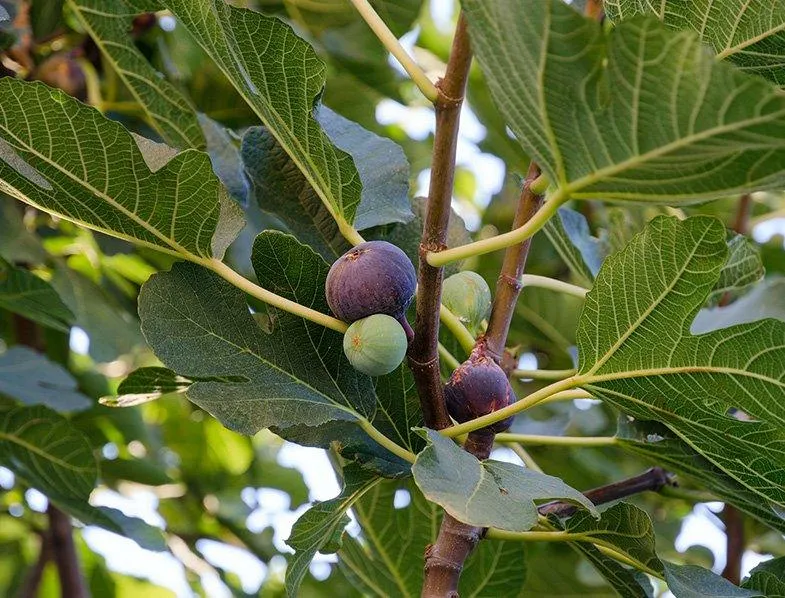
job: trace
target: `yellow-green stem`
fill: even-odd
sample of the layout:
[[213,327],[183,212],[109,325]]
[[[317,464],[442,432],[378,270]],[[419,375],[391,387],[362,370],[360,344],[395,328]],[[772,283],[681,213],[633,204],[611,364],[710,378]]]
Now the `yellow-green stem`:
[[450,351],[439,342],[438,348],[440,357],[444,362],[451,370],[455,370],[460,366],[460,362],[449,352]]
[[347,331],[348,325],[342,321],[312,309],[267,290],[248,280],[221,261],[216,259],[211,259],[200,262],[236,287],[250,295],[268,304],[341,333]]
[[472,420],[439,431],[447,437],[453,437],[480,429],[530,408],[558,392],[571,389],[579,385],[581,381],[576,377],[572,377],[553,383],[534,392],[526,397],[507,407]]
[[430,265],[436,267],[442,267],[451,262],[496,251],[522,242],[531,237],[542,228],[568,198],[566,194],[559,191],[550,196],[542,206],[528,222],[522,226],[506,233],[457,247],[439,252],[431,252],[427,254],[427,260]]
[[521,278],[522,287],[537,287],[546,289],[575,296],[583,300],[588,292],[588,289],[559,280],[543,276],[528,274],[524,274]]
[[351,0],[357,11],[383,45],[398,61],[427,99],[434,103],[440,93],[434,84],[410,56],[367,0]]
[[494,528],[488,528],[485,538],[501,540],[526,541],[556,541],[561,542],[572,541],[574,535],[564,531],[534,531],[516,532]]
[[559,436],[531,435],[508,433],[500,433],[496,435],[496,441],[504,443],[511,442],[526,445],[577,446],[584,447],[611,446],[616,445],[619,441],[614,437],[571,437]]
[[461,346],[467,353],[471,352],[475,344],[475,338],[464,325],[457,316],[455,316],[446,306],[440,305],[440,319],[455,337]]
[[[504,442],[505,446],[514,452],[521,460],[527,468],[542,474],[543,472],[542,468],[537,463],[535,459],[528,453],[523,446],[515,442]],[[495,438],[498,440],[498,433]]]
[[511,377],[526,379],[543,380],[560,380],[575,375],[578,371],[574,369],[558,370],[540,370],[516,369],[512,372]]
[[380,445],[392,453],[404,460],[410,463],[415,463],[416,455],[393,441],[383,434],[371,424],[368,420],[363,418],[359,420],[360,427],[374,440]]

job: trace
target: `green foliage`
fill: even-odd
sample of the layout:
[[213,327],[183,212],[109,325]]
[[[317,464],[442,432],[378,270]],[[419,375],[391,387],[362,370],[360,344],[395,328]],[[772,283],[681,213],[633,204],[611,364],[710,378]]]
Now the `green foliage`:
[[[461,596],[658,596],[785,596],[782,535],[785,531],[785,298],[782,237],[760,245],[758,235],[780,229],[785,182],[784,0],[605,0],[603,24],[582,15],[598,3],[533,0],[462,1],[476,63],[470,70],[454,165],[455,97],[425,103],[435,90],[421,80],[457,77],[463,43],[437,2],[370,0],[391,34],[382,44],[364,2],[279,0],[31,0],[0,0],[0,595],[77,595],[52,560],[36,573],[55,544],[49,529],[55,507],[69,517],[85,585],[94,596],[171,595],[159,583],[205,596],[217,590],[235,596],[419,596],[441,563],[462,574],[455,584]],[[423,405],[467,357],[471,341],[449,320],[434,337],[407,339],[394,319],[395,342],[380,334],[373,351],[396,354],[379,369],[343,355],[358,326],[335,318],[324,295],[329,264],[366,239],[392,242],[418,267],[443,247],[464,246],[462,262],[419,272],[418,302],[406,314],[421,336],[440,298],[479,340],[473,356],[506,339],[500,363],[521,399],[497,419],[514,418],[510,433],[491,443],[486,420],[436,432]],[[714,574],[706,550],[676,551],[674,542],[695,502],[721,501],[744,514],[747,547],[772,558],[751,571],[740,587]],[[520,219],[520,179],[532,157],[541,169],[546,206],[528,227],[504,236]],[[440,561],[474,538],[439,533],[445,511],[464,525],[488,529],[464,563]],[[525,273],[540,276],[512,303],[521,257],[499,251],[541,227],[525,257]],[[141,565],[125,551],[120,574],[116,547],[96,540],[95,526],[146,548]],[[423,74],[410,80],[389,57],[402,37]],[[322,482],[305,482],[314,472],[342,482],[336,497],[319,503]],[[313,468],[309,455],[283,441],[325,450],[329,462]],[[240,567],[249,557],[264,574],[257,588]],[[638,473],[652,464],[668,471],[670,485]],[[461,447],[479,447],[485,438],[492,458],[480,460]],[[431,200],[413,196],[429,177]],[[453,193],[455,212],[434,202]],[[176,567],[149,581],[162,562]],[[497,169],[509,178],[497,194]],[[449,211],[445,227],[431,221]]]

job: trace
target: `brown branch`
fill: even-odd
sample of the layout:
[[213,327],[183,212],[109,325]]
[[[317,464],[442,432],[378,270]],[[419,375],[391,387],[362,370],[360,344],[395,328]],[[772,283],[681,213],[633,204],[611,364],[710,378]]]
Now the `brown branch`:
[[[520,280],[524,270],[531,243],[531,238],[519,244],[507,248],[498,280],[491,313],[486,333],[482,340],[491,357],[498,363],[503,364],[502,359],[509,329],[517,301],[522,288]],[[529,221],[542,204],[543,196],[532,193],[530,186],[540,174],[540,168],[532,161],[527,174],[512,226],[513,230],[519,228]]]
[[733,229],[740,234],[747,234],[748,230],[749,220],[752,204],[752,197],[750,193],[741,195],[737,208],[737,212],[734,220]]
[[38,559],[28,571],[22,584],[17,593],[17,598],[36,598],[39,593],[39,589],[45,567],[52,557],[52,550],[50,532],[47,531],[41,534],[41,544]]
[[[633,477],[590,490],[583,493],[595,506],[611,502],[647,491],[659,492],[663,487],[676,485],[673,476],[660,467],[654,467],[637,476]],[[577,511],[577,507],[570,503],[555,501],[538,507],[541,515],[555,515],[559,517],[569,517]]]
[[742,558],[745,550],[744,517],[742,513],[730,504],[726,504],[723,511],[722,518],[725,525],[726,540],[727,544],[727,558],[725,567],[722,572],[722,576],[735,585],[739,585],[741,578],[741,570]]
[[454,181],[455,161],[460,113],[472,56],[465,19],[460,15],[445,76],[438,84],[439,96],[435,102],[436,122],[429,193],[423,233],[419,251],[418,291],[416,309],[415,335],[408,352],[408,362],[414,377],[426,426],[433,429],[441,429],[449,426],[451,422],[445,406],[438,351],[439,315],[443,269],[430,266],[425,259],[428,252],[445,250]]
[[72,533],[72,526],[69,516],[50,503],[47,511],[49,518],[53,556],[56,563],[59,575],[61,590],[61,597],[66,598],[88,598],[84,581],[82,577]]

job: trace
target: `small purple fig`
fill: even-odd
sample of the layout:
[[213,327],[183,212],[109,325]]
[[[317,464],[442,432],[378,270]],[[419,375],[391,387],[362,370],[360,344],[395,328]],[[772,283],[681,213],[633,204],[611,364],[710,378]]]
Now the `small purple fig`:
[[[448,412],[457,422],[462,423],[499,410],[513,403],[516,399],[507,377],[502,370],[491,358],[474,354],[455,370],[445,387],[445,395]],[[512,416],[486,427],[481,431],[496,433],[502,432],[508,429],[512,421]]]
[[370,376],[379,376],[387,374],[396,369],[402,362],[407,350],[407,336],[401,325],[393,317],[383,314],[376,314],[356,321],[350,325],[344,336],[343,345],[345,355],[355,369]]
[[340,319],[350,323],[375,314],[386,314],[398,320],[405,329],[409,328],[405,318],[405,313],[414,296],[416,285],[416,274],[412,263],[403,251],[394,245],[384,241],[372,241],[360,244],[346,253],[333,264],[328,273],[326,281],[326,297],[331,310]]

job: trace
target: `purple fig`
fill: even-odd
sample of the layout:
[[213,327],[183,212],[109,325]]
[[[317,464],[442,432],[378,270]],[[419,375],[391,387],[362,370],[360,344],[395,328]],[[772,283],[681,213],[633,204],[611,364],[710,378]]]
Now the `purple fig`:
[[350,323],[375,314],[385,314],[397,319],[408,333],[410,329],[405,319],[405,313],[414,296],[416,285],[416,275],[413,265],[404,252],[394,245],[384,241],[372,241],[357,245],[337,260],[330,269],[326,281],[326,295],[328,304],[335,315],[340,319]]
[[[445,387],[445,395],[448,412],[457,422],[462,423],[499,410],[515,402],[516,398],[505,373],[491,358],[474,354],[455,370]],[[497,433],[507,430],[511,426],[512,416],[486,427],[481,431]]]

